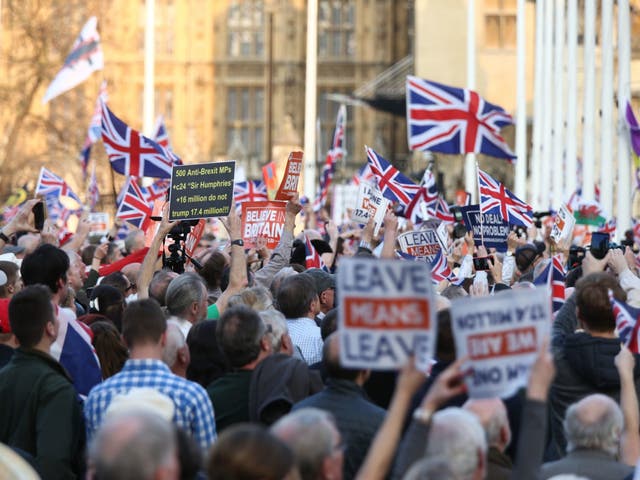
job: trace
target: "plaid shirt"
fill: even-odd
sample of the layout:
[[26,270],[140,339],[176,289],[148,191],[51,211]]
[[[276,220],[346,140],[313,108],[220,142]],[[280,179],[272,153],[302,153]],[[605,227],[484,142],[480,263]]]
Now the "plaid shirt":
[[92,437],[103,421],[104,415],[112,399],[119,394],[125,394],[133,388],[146,387],[152,388],[169,397],[175,405],[174,423],[192,436],[197,443],[206,451],[216,439],[216,429],[213,408],[210,400],[205,390],[198,384],[174,375],[162,361],[151,359],[130,359],[125,364],[121,372],[94,387],[91,391],[84,406],[84,413],[88,438]]
[[323,342],[319,328],[313,319],[306,317],[287,319],[288,332],[294,345],[299,348],[305,362],[309,365],[322,361],[322,356]]

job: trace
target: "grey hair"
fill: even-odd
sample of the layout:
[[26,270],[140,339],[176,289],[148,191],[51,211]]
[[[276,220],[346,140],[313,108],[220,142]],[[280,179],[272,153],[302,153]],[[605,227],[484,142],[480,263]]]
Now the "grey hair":
[[260,317],[265,325],[271,325],[272,348],[274,353],[280,352],[282,345],[282,336],[288,333],[288,328],[286,320],[284,316],[279,310],[270,309],[259,312]]
[[488,398],[486,399],[468,399],[462,408],[476,415],[485,432],[488,446],[499,446],[502,442],[502,429],[506,428],[508,438],[504,439],[507,447],[511,440],[511,432],[505,404],[500,398]]
[[132,253],[132,249],[136,242],[138,236],[144,235],[144,232],[141,230],[134,230],[127,234],[127,235],[124,240],[124,247],[127,253]]
[[174,320],[167,320],[166,343],[163,351],[163,355],[162,359],[165,364],[171,368],[174,364],[179,350],[185,346],[186,340],[184,335],[178,323]]
[[329,412],[315,408],[302,408],[283,417],[271,427],[271,432],[283,441],[293,450],[302,480],[314,480],[320,477],[324,459],[332,454],[334,447],[334,438],[337,430],[335,426],[335,419]]
[[586,397],[578,402],[571,405],[567,410],[563,424],[567,440],[567,451],[570,452],[580,448],[592,449],[604,451],[614,456],[618,453],[619,441],[623,426],[623,415],[615,401],[602,394],[596,394]]
[[166,294],[166,305],[168,310],[171,315],[180,316],[194,303],[198,303],[202,302],[206,293],[206,288],[202,278],[197,274],[192,272],[188,272],[180,275],[172,280],[169,284]]
[[471,480],[479,466],[479,460],[478,449],[484,458],[486,456],[487,444],[484,430],[474,414],[459,408],[449,407],[434,414],[426,452],[426,458],[442,457],[446,459],[454,475],[461,480]]
[[276,299],[276,294],[283,280],[291,276],[297,275],[298,273],[296,270],[289,266],[287,266],[278,271],[273,277],[270,286],[270,291],[272,295],[272,298]]
[[269,290],[261,286],[254,286],[243,290],[242,292],[232,295],[228,301],[228,307],[230,307],[242,304],[247,306],[259,312],[273,307],[273,299]]
[[416,462],[404,476],[402,480],[429,480],[433,479],[444,480],[459,480],[459,477],[452,470],[447,459],[440,457],[436,457],[434,458],[424,458]]
[[102,426],[98,431],[89,449],[89,458],[95,469],[95,478],[102,480],[131,480],[152,479],[158,469],[169,464],[176,454],[177,447],[174,428],[171,424],[158,415],[140,410],[136,410],[107,418]]

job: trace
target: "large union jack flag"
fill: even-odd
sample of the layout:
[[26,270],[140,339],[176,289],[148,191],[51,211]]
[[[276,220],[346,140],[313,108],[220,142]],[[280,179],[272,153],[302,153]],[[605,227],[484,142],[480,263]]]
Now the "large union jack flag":
[[498,215],[510,224],[515,225],[521,225],[528,228],[533,225],[531,206],[519,199],[502,184],[494,179],[486,173],[478,169],[478,179],[480,195],[480,209],[482,214],[490,213]]
[[131,224],[136,227],[145,230],[151,220],[152,210],[145,198],[145,193],[141,187],[133,180],[129,178],[123,189],[124,193],[120,202],[116,213],[116,217]]
[[448,280],[451,283],[458,283],[458,279],[448,264],[447,257],[442,254],[442,250],[439,250],[432,262],[431,267],[431,274],[433,283],[437,284],[444,280]]
[[151,205],[153,205],[154,201],[158,199],[166,198],[167,193],[170,187],[170,179],[158,179],[146,188],[141,188],[141,190],[144,195],[145,200]]
[[557,255],[552,259],[538,276],[534,280],[534,284],[540,286],[547,286],[551,289],[552,298],[553,312],[555,313],[560,310],[565,301],[565,278],[566,274],[563,266],[561,257]]
[[171,178],[172,165],[176,162],[169,152],[157,143],[141,134],[127,125],[110,111],[104,102],[102,102],[102,139],[112,167],[115,171],[126,176],[166,178]]
[[305,264],[307,269],[318,268],[323,270],[329,273],[329,270],[319,254],[307,236],[305,234]]
[[640,309],[632,307],[624,302],[615,299],[612,292],[609,290],[609,299],[612,307],[616,322],[616,327],[621,342],[627,346],[631,352],[636,354],[640,353],[639,348],[640,323],[638,319],[640,316]]
[[394,167],[386,160],[371,148],[365,146],[366,153],[368,158],[368,163],[372,172],[376,178],[379,187],[384,197],[394,202],[398,202],[406,208],[414,197],[419,192],[420,187]]
[[46,194],[56,192],[58,196],[67,196],[72,198],[79,203],[81,203],[80,199],[63,179],[44,167],[42,167],[39,176],[35,192],[36,194]]
[[234,185],[234,198],[236,205],[238,205],[244,202],[250,202],[267,201],[268,199],[266,184],[262,181],[247,180],[243,182],[236,182]]
[[408,75],[406,84],[408,140],[410,149],[414,150],[443,152],[447,154],[480,153],[513,161],[516,157],[498,131],[503,127],[513,123],[513,118],[501,108],[486,101],[474,91],[447,86]]
[[346,105],[340,105],[337,116],[335,129],[331,147],[327,153],[325,161],[320,176],[320,180],[319,189],[314,204],[314,210],[319,211],[325,205],[329,190],[334,174],[337,162],[345,155],[345,146],[346,114]]

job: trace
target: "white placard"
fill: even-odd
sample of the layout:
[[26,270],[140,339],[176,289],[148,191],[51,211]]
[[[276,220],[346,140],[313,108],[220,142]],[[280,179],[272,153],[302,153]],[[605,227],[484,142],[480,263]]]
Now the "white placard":
[[435,319],[436,309],[429,265],[422,262],[409,262],[363,258],[345,258],[341,262],[338,272],[337,287],[339,298],[340,361],[344,367],[382,370],[399,369],[405,364],[409,356],[414,354],[418,368],[427,369],[434,352],[437,327]]
[[557,245],[569,246],[571,242],[573,232],[576,222],[575,218],[568,207],[563,203],[556,215],[555,221],[551,233],[551,237]]
[[466,380],[469,397],[473,398],[506,397],[513,395],[518,389],[526,385],[530,369],[535,360],[542,341],[549,332],[551,321],[551,309],[550,292],[545,287],[533,290],[511,291],[492,296],[471,298],[458,300],[451,305],[451,319],[458,358],[468,356],[469,360],[467,367],[472,368],[472,373]]
[[419,258],[425,259],[432,263],[437,253],[442,249],[436,231],[431,229],[425,229],[427,230],[422,230],[407,232],[396,237],[402,251],[403,252]]
[[369,220],[370,216],[374,215],[374,235],[377,235],[381,226],[390,202],[383,196],[381,191],[374,185],[364,182],[359,185],[358,198],[351,217],[353,221],[366,224]]

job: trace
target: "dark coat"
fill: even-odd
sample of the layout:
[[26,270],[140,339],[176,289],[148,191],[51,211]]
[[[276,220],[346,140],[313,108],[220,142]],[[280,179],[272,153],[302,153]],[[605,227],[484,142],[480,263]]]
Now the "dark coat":
[[84,470],[85,426],[79,399],[69,377],[63,367],[52,357],[37,350],[18,348],[9,363],[0,372],[0,442],[31,456],[34,465],[43,479],[69,479],[82,478]]
[[557,461],[544,464],[541,469],[539,478],[543,480],[562,474],[574,474],[578,476],[586,477],[592,480],[621,480],[633,473],[634,468],[617,461],[611,456],[604,452],[595,450],[580,450],[571,451],[565,458]]

